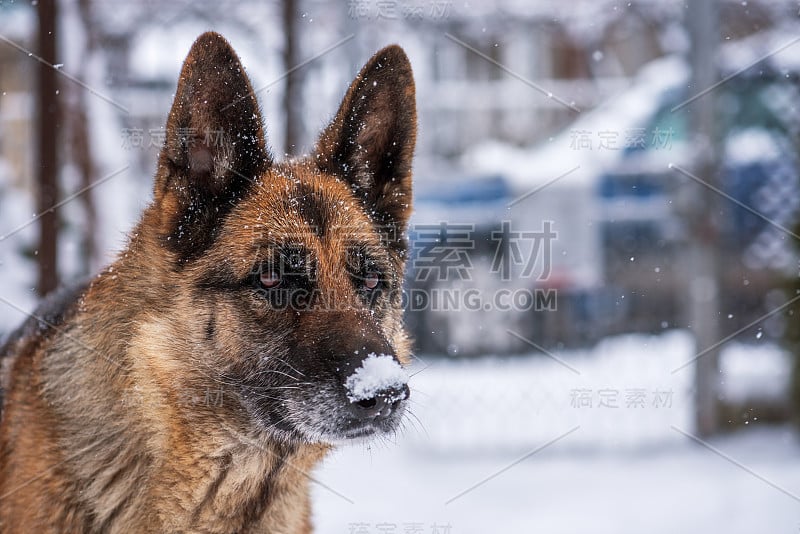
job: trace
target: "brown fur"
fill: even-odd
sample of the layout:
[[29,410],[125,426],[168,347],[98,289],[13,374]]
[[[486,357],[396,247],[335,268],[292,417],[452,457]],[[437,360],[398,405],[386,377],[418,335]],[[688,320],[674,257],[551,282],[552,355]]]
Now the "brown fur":
[[[155,179],[154,198],[116,262],[70,295],[55,297],[0,349],[4,397],[0,435],[0,531],[5,532],[310,532],[309,473],[337,439],[397,429],[401,408],[377,428],[357,426],[341,390],[342,369],[355,367],[368,351],[392,354],[403,363],[410,356],[398,299],[405,259],[404,233],[411,206],[411,165],[416,127],[413,76],[406,56],[397,45],[377,53],[356,77],[331,125],[324,131],[313,154],[301,160],[275,164],[267,148],[256,98],[237,56],[221,36],[207,32],[194,43],[182,70]],[[298,295],[303,288],[322,298],[303,300],[304,307],[282,308],[275,303],[282,294],[256,287],[260,272],[284,261],[296,270],[281,278],[285,294]],[[366,269],[381,272],[381,289],[368,292],[360,281]],[[300,263],[286,260],[294,248],[302,251]]]

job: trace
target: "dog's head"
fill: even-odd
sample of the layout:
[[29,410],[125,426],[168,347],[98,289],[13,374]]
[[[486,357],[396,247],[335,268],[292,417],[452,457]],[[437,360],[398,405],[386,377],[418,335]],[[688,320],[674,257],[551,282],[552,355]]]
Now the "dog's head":
[[172,329],[179,351],[171,350],[171,364],[185,364],[179,386],[196,392],[210,391],[218,406],[202,406],[197,409],[233,420],[239,428],[270,433],[293,441],[328,442],[390,432],[397,428],[409,394],[403,365],[409,357],[408,339],[402,327],[401,290],[406,252],[405,230],[411,207],[411,168],[416,132],[415,88],[410,65],[402,49],[393,45],[378,52],[363,68],[348,89],[338,112],[321,134],[311,156],[277,163],[268,149],[256,96],[236,54],[221,36],[209,32],[196,40],[183,66],[166,130],[166,141],[159,158],[152,212],[158,246],[167,251],[171,264],[169,283],[175,289],[165,312],[186,323]]

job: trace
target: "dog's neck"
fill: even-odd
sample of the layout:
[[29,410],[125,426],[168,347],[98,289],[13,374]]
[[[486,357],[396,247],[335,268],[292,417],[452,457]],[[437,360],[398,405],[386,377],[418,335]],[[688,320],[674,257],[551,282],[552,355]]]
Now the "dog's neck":
[[[170,523],[171,518],[162,517],[162,528],[175,531],[232,532],[256,531],[271,532],[311,532],[309,492],[310,472],[325,453],[327,447],[303,444],[297,445],[269,442],[256,447],[248,445],[233,448],[216,457],[199,457],[186,461],[176,457],[172,471],[179,477],[196,475],[198,463],[202,464],[204,476],[194,484],[195,491],[178,497],[180,509],[187,510],[187,515]],[[172,505],[166,509],[176,509]]]
[[[271,532],[310,533],[310,473],[327,452],[330,446],[318,444],[291,444],[265,439],[245,442],[223,436],[225,432],[207,435],[182,428],[163,429],[156,435],[131,436],[131,432],[122,432],[98,443],[93,456],[111,459],[106,470],[83,473],[97,478],[90,485],[95,508],[86,515],[94,518],[94,525],[112,531],[119,525],[138,524],[141,532]],[[149,448],[151,454],[143,460],[138,453]]]
[[[197,406],[183,405],[175,398],[154,409],[170,411],[170,417],[160,417],[146,425],[152,427],[167,420],[171,423],[169,427],[162,426],[154,444],[161,450],[162,466],[154,466],[158,472],[149,500],[151,505],[165,511],[159,517],[158,531],[237,532],[311,532],[309,490],[310,473],[328,450],[329,445],[284,441],[263,430],[255,436],[249,422],[237,428],[237,421],[217,412],[222,407],[199,410]],[[186,511],[182,516],[169,516],[176,510]],[[224,402],[231,402],[226,399],[210,399]]]

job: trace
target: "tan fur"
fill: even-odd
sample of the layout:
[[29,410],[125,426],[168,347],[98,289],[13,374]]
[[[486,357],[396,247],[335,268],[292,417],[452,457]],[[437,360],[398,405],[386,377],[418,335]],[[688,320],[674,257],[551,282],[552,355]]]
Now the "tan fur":
[[[335,387],[334,381],[317,386],[311,372],[338,341],[369,333],[362,343],[384,343],[402,363],[408,361],[410,349],[398,303],[387,299],[371,310],[362,303],[332,308],[317,304],[301,311],[270,309],[257,293],[235,285],[287,240],[301,243],[313,259],[315,287],[334,298],[361,303],[345,261],[355,240],[376,259],[393,285],[401,284],[406,252],[401,235],[385,240],[380,230],[387,225],[402,234],[410,211],[410,165],[416,129],[412,80],[407,60],[399,47],[384,48],[358,76],[314,154],[305,160],[276,164],[267,150],[257,103],[235,54],[219,35],[203,34],[186,60],[167,127],[168,139],[159,161],[154,198],[118,259],[51,317],[39,317],[2,349],[4,402],[0,427],[0,531],[5,532],[241,532],[310,533],[309,473],[330,448],[324,429],[316,432],[313,418],[301,424],[303,404],[283,391]],[[247,402],[270,404],[269,395],[282,396],[297,430],[278,431],[256,417]],[[226,132],[222,145],[179,140],[178,129],[212,127]],[[242,387],[241,380],[260,379],[260,373],[292,374],[293,383],[266,382],[262,389]],[[377,78],[386,89],[364,94],[369,110],[352,101],[367,77]],[[399,146],[383,176],[368,164],[388,155],[391,146]],[[347,130],[355,117],[363,123],[358,133]],[[296,377],[280,364],[301,367]],[[266,367],[258,367],[258,355],[265,357]],[[347,145],[353,134],[359,143]],[[209,73],[221,71],[218,81]]]

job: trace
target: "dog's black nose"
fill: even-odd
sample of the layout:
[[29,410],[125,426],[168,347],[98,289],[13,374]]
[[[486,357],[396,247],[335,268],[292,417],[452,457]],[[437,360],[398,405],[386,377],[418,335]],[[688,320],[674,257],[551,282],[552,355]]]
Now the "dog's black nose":
[[398,407],[402,401],[407,399],[410,395],[410,391],[407,385],[403,384],[401,388],[390,388],[379,391],[372,397],[352,402],[351,406],[355,414],[360,418],[366,419],[385,418],[390,416]]

